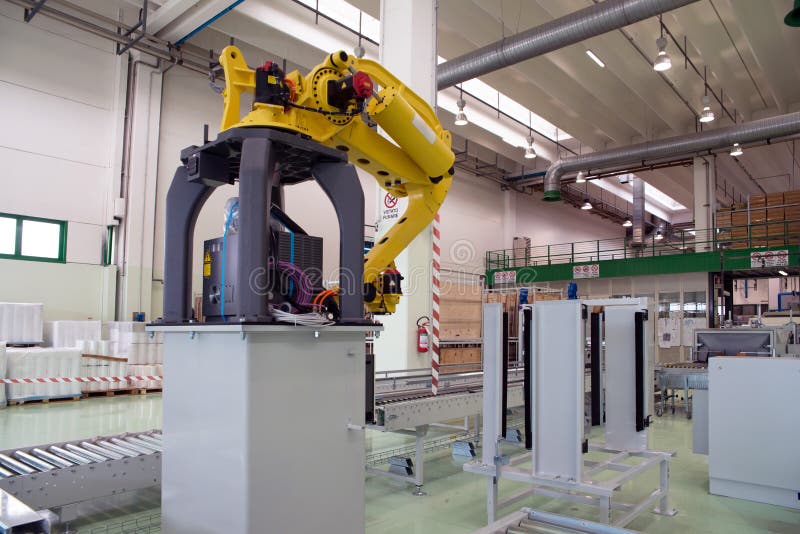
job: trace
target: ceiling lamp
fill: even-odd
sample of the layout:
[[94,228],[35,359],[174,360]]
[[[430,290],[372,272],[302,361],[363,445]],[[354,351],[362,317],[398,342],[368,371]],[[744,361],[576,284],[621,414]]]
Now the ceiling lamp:
[[630,218],[626,218],[624,222],[622,224],[623,227],[632,227],[633,225],[633,224]]
[[664,37],[664,25],[661,16],[659,16],[659,22],[661,34],[659,38],[655,41],[658,49],[658,53],[653,65],[654,70],[659,72],[668,70],[672,67],[670,57],[666,52],[667,41]]
[[710,99],[708,95],[704,95],[702,98],[702,103],[703,107],[699,120],[702,123],[706,123],[714,121],[715,115],[710,106]]
[[579,171],[576,177],[576,183],[585,183],[586,181],[586,173],[583,171]]
[[779,270],[778,273],[783,276],[788,276],[788,274],[787,272],[783,270]]
[[795,0],[793,9],[785,16],[784,21],[785,24],[792,27],[800,27],[800,0]]
[[581,207],[582,210],[591,210],[593,207],[591,203],[588,198],[585,198],[585,200],[582,206]]
[[740,156],[743,154],[743,150],[740,146],[739,143],[734,143],[731,149],[730,154],[732,156],[737,157],[735,156]]
[[658,53],[653,66],[654,70],[659,72],[669,70],[672,66],[670,57],[665,50],[667,43],[666,39],[663,37],[659,37],[656,42],[658,49]]
[[527,139],[528,146],[525,148],[524,159],[532,159],[538,157],[534,148],[534,139],[531,135]]
[[605,64],[594,52],[590,50],[586,50],[586,53],[599,67],[604,68]]
[[457,126],[464,126],[468,124],[468,120],[464,112],[465,102],[461,97],[457,102],[458,110],[459,110],[456,116],[455,123],[453,123]]
[[663,235],[661,230],[658,230],[655,236],[655,240],[659,240],[663,239]]

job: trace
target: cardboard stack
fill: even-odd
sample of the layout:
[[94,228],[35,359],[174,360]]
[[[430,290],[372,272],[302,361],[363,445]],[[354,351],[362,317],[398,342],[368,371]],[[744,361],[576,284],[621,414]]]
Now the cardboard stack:
[[766,195],[754,195],[750,197],[750,227],[751,245],[753,248],[758,247],[767,247],[767,222]]
[[[716,212],[717,239],[722,242],[730,241],[733,248],[779,247],[796,243],[800,237],[800,190],[750,196],[749,204],[735,204],[730,208],[722,208]],[[750,228],[748,242],[748,224]]]

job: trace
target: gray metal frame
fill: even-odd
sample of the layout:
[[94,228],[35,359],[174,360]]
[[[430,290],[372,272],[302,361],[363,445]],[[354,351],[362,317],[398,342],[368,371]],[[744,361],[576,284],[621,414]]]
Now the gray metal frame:
[[233,128],[220,133],[215,141],[184,149],[181,154],[182,165],[177,169],[167,195],[164,284],[164,324],[181,324],[191,322],[191,278],[194,228],[200,211],[215,187],[239,181],[239,196],[240,240],[249,245],[238,249],[238,286],[249,290],[239,291],[239,322],[268,323],[274,321],[270,312],[268,291],[253,286],[266,273],[270,245],[268,223],[269,209],[280,186],[316,179],[332,203],[339,222],[340,244],[340,283],[339,287],[341,322],[347,324],[366,324],[363,315],[363,247],[364,199],[357,174],[344,153],[296,135],[268,128]]

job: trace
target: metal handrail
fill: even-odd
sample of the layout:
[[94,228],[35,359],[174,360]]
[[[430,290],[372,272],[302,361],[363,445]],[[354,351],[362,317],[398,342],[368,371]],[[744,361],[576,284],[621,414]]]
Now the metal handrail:
[[769,222],[765,221],[745,225],[721,227],[704,230],[676,230],[658,239],[656,234],[648,235],[641,244],[634,244],[630,237],[604,239],[487,251],[485,258],[486,269],[490,270],[559,264],[582,263],[633,258],[685,254],[719,250],[782,246],[800,243],[800,219]]

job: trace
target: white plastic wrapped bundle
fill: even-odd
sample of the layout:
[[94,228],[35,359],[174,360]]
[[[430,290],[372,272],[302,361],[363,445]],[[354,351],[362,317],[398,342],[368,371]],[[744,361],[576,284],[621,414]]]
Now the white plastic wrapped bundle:
[[[73,348],[8,348],[6,352],[8,365],[6,373],[9,378],[30,378],[69,377],[79,376],[80,370],[80,350]],[[76,396],[80,396],[80,385],[75,383],[38,383],[32,384],[7,385],[8,400],[30,400]]]
[[43,324],[42,320],[43,310],[43,303],[16,303],[0,302],[0,340],[10,343],[41,343],[43,338]]
[[75,347],[78,340],[100,340],[102,337],[102,325],[101,321],[90,321],[49,321],[44,323],[44,342],[46,346],[57,347]]

